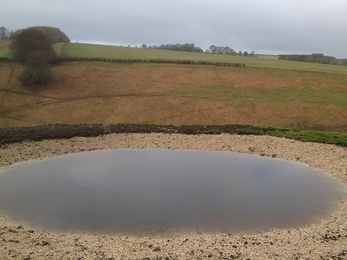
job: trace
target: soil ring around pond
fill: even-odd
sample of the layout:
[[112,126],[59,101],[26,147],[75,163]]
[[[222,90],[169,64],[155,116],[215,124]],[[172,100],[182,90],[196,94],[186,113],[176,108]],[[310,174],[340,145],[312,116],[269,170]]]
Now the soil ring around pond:
[[[298,259],[345,259],[347,255],[347,216],[346,201],[341,200],[329,217],[317,221],[313,224],[302,228],[270,230],[259,234],[231,234],[189,233],[171,234],[165,237],[150,237],[120,236],[105,234],[60,233],[42,230],[20,223],[14,223],[4,215],[0,216],[0,256],[6,259],[154,259],[195,259],[199,258],[220,259]],[[0,167],[5,167],[16,162],[84,151],[124,148],[181,149],[192,149],[226,151],[257,154],[264,156],[274,157],[301,162],[322,170],[332,175],[347,185],[347,149],[342,147],[315,143],[304,143],[287,139],[265,136],[243,136],[226,134],[214,135],[194,135],[157,133],[147,134],[129,134],[119,133],[93,137],[76,137],[69,139],[61,139],[45,140],[38,142],[25,142],[3,145],[0,151]]]

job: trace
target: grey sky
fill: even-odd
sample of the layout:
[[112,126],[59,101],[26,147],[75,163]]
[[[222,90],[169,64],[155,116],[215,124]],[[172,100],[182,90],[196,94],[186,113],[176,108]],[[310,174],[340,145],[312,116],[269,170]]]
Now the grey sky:
[[294,53],[303,54],[322,53],[340,58],[347,58],[347,0],[341,0],[82,0],[61,0],[57,1],[39,0],[2,0],[0,11],[0,25],[12,30],[34,26],[49,26],[58,27],[68,35],[72,42],[83,42],[138,46],[144,43],[151,45],[159,45],[165,43],[194,43],[205,50],[212,44],[220,46],[228,46],[238,51],[254,51],[258,53],[278,54],[285,53],[289,54]]

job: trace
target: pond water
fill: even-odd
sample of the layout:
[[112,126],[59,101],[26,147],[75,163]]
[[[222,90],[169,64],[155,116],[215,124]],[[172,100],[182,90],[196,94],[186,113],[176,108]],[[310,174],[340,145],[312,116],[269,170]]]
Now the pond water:
[[44,228],[64,230],[76,230],[92,232],[135,233],[157,233],[182,230],[234,232],[239,231],[261,231],[276,227],[297,227],[309,223],[318,217],[328,214],[335,202],[344,196],[343,185],[328,174],[303,164],[279,159],[266,158],[259,156],[228,152],[185,150],[153,150],[119,149],[118,150],[98,151],[73,154],[52,158],[16,164],[0,172],[0,211],[8,214],[15,220],[26,221]]

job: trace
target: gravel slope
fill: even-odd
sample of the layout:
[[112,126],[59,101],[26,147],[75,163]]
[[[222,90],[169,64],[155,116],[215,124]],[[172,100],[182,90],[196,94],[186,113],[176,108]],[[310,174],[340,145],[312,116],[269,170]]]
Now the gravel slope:
[[[141,237],[108,235],[65,233],[57,233],[34,228],[21,223],[14,223],[4,215],[0,215],[0,259],[206,259],[341,259],[347,259],[347,220],[346,201],[342,199],[336,204],[336,210],[329,216],[309,226],[293,229],[272,230],[259,234],[207,234],[185,233],[175,234],[165,237]],[[92,138],[78,137],[70,139],[15,143],[2,146],[0,152],[0,167],[5,167],[16,162],[55,156],[67,153],[102,149],[125,148],[158,148],[181,149],[195,149],[229,151],[256,154],[302,162],[325,171],[347,184],[347,149],[338,146],[313,143],[303,143],[287,139],[265,136],[244,136],[224,134],[216,135],[200,135],[166,134],[157,133],[153,134],[111,134]]]

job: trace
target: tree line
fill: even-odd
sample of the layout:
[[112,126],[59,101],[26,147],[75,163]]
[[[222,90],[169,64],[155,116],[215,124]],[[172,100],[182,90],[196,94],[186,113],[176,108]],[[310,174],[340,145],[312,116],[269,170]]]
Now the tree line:
[[158,46],[156,45],[151,46],[147,46],[147,44],[142,44],[142,48],[154,49],[167,50],[177,51],[192,52],[203,52],[203,50],[199,47],[197,45],[196,47],[194,43],[186,43],[184,44],[162,44]]
[[15,31],[11,30],[11,31],[5,27],[3,26],[1,26],[0,29],[0,40],[14,39],[13,38],[15,34]]
[[128,59],[106,58],[100,58],[94,57],[90,58],[84,57],[82,57],[59,56],[58,58],[57,56],[57,61],[71,62],[78,61],[100,61],[114,63],[165,63],[176,64],[197,65],[203,65],[224,66],[245,67],[246,67],[246,64],[242,63],[217,62],[205,61],[182,60],[175,60],[153,59]]
[[[58,28],[46,26],[36,26],[34,27],[29,27],[40,31],[44,33],[48,38],[51,43],[52,44],[60,42],[70,42],[70,40],[68,36]],[[0,28],[0,40],[13,40],[23,31],[27,29],[19,29],[15,31],[11,30],[11,31],[2,25]]]
[[347,66],[347,59],[336,59],[335,57],[331,56],[325,56],[324,54],[318,53],[313,53],[310,55],[299,55],[295,54],[287,55],[279,55],[279,60],[285,60],[294,61],[307,62],[314,63],[329,64]]
[[209,53],[215,54],[230,55],[238,56],[253,57],[257,57],[257,56],[254,51],[249,52],[247,51],[242,52],[241,50],[238,52],[237,52],[232,48],[228,46],[220,46],[212,45],[204,52]]
[[[141,48],[154,49],[167,50],[176,51],[193,52],[197,52],[201,53],[204,52],[203,49],[197,46],[196,47],[194,43],[187,43],[183,44],[170,44],[152,45],[142,44]],[[210,48],[205,50],[205,53],[219,54],[224,55],[233,55],[238,56],[253,57],[257,57],[257,56],[254,51],[249,52],[247,51],[242,52],[242,51],[237,52],[232,48],[228,46],[220,46],[212,45],[209,47]]]

